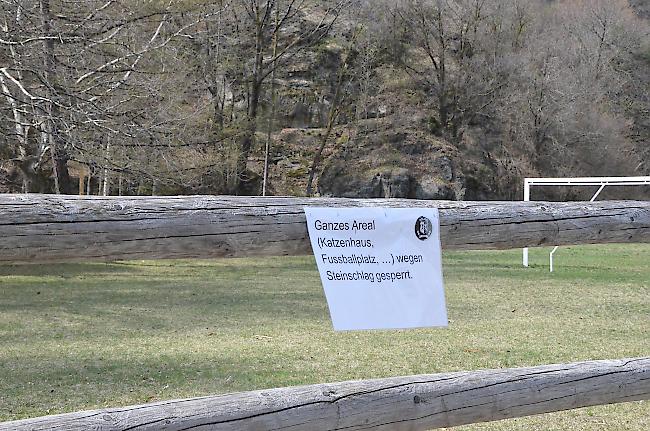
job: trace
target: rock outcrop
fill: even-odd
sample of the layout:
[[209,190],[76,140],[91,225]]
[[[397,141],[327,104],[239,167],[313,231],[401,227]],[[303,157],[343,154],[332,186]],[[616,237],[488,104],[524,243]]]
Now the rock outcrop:
[[325,165],[317,187],[322,196],[365,197],[434,199],[461,199],[463,195],[463,176],[458,174],[451,155],[455,153],[455,149],[445,142],[422,131],[395,126],[389,119],[365,121],[355,136],[349,138],[336,153],[331,156]]

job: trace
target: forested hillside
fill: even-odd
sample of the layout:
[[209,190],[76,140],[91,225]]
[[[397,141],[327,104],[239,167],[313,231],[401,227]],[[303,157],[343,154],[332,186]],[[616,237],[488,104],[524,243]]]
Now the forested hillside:
[[143,194],[276,194],[437,199],[517,199],[524,176],[650,175],[650,1],[640,0],[399,0],[217,0],[115,1],[3,0],[0,9],[0,191],[126,195]]

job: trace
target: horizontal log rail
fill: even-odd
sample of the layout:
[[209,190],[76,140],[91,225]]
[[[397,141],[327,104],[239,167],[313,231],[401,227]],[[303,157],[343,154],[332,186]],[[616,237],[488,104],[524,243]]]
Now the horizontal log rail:
[[106,431],[147,430],[277,430],[306,431],[325,430],[424,430],[511,418],[597,405],[650,399],[650,357],[630,359],[582,362],[534,367],[437,374],[302,386],[161,402],[135,406],[80,412],[10,422],[0,423],[0,431],[51,431],[100,430]]
[[638,201],[573,202],[467,202],[376,199],[190,196],[162,197],[83,197],[47,195],[0,195],[0,262],[35,262],[180,258],[199,258],[274,255],[311,254],[303,206],[363,207],[368,206],[401,207],[437,207],[440,211],[442,245],[446,249],[502,249],[532,246],[601,243],[650,243],[650,202]]

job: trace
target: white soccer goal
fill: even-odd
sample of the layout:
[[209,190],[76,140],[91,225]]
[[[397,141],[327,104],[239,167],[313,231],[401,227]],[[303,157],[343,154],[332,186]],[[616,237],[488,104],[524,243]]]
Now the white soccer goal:
[[[621,186],[644,185],[650,185],[650,176],[638,176],[636,177],[596,177],[562,178],[525,178],[524,183],[524,190],[523,201],[530,201],[530,188],[533,186],[600,186],[589,202],[594,201],[606,186]],[[523,248],[523,267],[529,267],[528,248]],[[553,256],[559,246],[555,246],[549,255],[549,260],[550,272],[553,272]]]

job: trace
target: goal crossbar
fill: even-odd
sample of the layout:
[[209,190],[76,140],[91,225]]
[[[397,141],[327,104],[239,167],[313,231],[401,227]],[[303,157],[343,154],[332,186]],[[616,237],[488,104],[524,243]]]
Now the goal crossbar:
[[621,186],[636,185],[650,185],[650,176],[639,176],[635,177],[587,177],[565,178],[525,178],[524,183],[530,185],[548,185],[571,186],[606,185],[617,185]]

